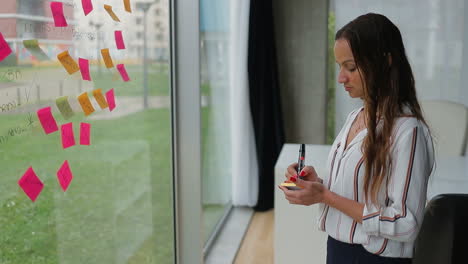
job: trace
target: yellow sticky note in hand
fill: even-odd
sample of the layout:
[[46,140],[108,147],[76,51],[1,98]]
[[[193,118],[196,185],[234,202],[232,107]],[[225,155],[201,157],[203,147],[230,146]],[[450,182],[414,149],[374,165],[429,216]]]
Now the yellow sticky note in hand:
[[107,68],[111,68],[115,66],[114,65],[111,57],[109,51],[109,49],[105,48],[107,49],[102,49],[101,52],[103,58],[106,66]]
[[108,5],[104,5],[104,8],[114,21],[119,22],[120,22],[120,21],[116,14],[113,12],[112,7],[113,6]]
[[101,89],[95,89],[97,90],[93,90],[93,95],[97,102],[101,108],[102,109],[104,109],[108,107],[108,106],[107,102],[102,93]]
[[78,96],[78,100],[86,116],[87,116],[94,112],[95,110],[93,106],[92,105],[87,93],[86,92]]
[[79,67],[75,60],[70,56],[68,50],[57,55],[58,60],[60,61],[63,66],[70,75],[78,71],[79,71]]

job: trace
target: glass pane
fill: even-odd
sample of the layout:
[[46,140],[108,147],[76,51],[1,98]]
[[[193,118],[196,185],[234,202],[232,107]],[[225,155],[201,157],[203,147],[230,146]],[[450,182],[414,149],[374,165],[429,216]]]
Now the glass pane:
[[[66,1],[62,6],[68,27],[54,27],[49,0],[3,0],[0,9],[0,31],[12,50],[11,54],[0,62],[0,168],[0,224],[2,228],[0,258],[2,263],[172,263],[174,254],[170,96],[169,75],[169,0],[149,1],[147,6],[141,1],[130,1],[132,12],[125,12],[123,0],[106,1],[121,21],[116,23],[97,1],[93,1],[94,9],[85,17],[80,0]],[[69,75],[56,56],[66,50],[77,64],[80,58],[88,60],[91,81],[85,80],[87,64],[83,60],[76,72]],[[50,108],[58,130],[46,135],[37,114],[38,110]],[[31,167],[44,186],[34,202],[26,195],[27,191],[34,193],[40,185],[31,178],[20,179]],[[108,48],[114,66],[106,68],[100,50]],[[122,31],[125,49],[116,49],[115,30]],[[65,172],[57,178],[57,172],[67,160],[73,177]],[[124,82],[117,65],[122,63],[131,81]],[[94,111],[85,117],[82,102],[90,103]],[[90,124],[90,144],[86,145],[86,126]],[[115,108],[110,112],[112,105],[111,88],[114,92]],[[38,39],[38,45],[22,42],[31,39]],[[71,108],[74,116],[67,116],[67,105]],[[79,101],[83,94],[87,94],[89,101]],[[55,101],[64,96],[68,96],[59,105]],[[63,142],[68,142],[73,146],[63,149]],[[144,76],[147,62],[147,86]],[[62,125],[72,123],[72,130]],[[69,140],[62,142],[62,135]],[[20,188],[19,180],[26,191]],[[47,119],[47,111],[42,118]]]
[[229,24],[229,0],[200,0],[200,44],[202,111],[202,161],[203,213],[205,242],[209,238],[231,200],[231,149],[230,145],[229,76],[229,35],[230,31]]

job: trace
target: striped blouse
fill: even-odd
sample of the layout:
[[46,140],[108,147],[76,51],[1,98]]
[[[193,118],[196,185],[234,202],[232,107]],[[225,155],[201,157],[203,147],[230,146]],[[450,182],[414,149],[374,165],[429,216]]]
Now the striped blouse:
[[[434,154],[432,139],[426,126],[414,117],[401,117],[396,120],[394,127],[392,153],[393,162],[391,174],[384,183],[378,195],[378,207],[367,203],[364,208],[362,225],[340,211],[324,204],[319,204],[319,217],[318,221],[319,229],[328,233],[331,237],[343,242],[361,244],[367,251],[381,256],[411,258],[413,253],[413,245],[423,219],[428,179],[432,171],[434,160]],[[363,109],[362,107],[350,113],[344,125],[332,146],[327,162],[328,174],[322,176],[324,185],[330,190],[346,198],[365,203],[363,188],[363,182],[365,171],[365,164],[361,150],[361,146],[367,133],[367,128],[358,133],[345,150],[346,139],[351,126],[358,114]]]

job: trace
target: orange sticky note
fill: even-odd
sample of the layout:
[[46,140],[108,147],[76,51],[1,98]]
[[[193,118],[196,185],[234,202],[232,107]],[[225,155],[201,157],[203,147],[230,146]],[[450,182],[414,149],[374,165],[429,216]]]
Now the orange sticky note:
[[58,60],[60,61],[63,66],[70,75],[80,70],[78,65],[74,59],[70,56],[68,50],[57,55]]
[[95,110],[93,106],[92,105],[87,93],[86,92],[78,96],[78,100],[86,116],[87,116],[94,112]]
[[119,22],[121,21],[119,19],[113,11],[112,8],[112,6],[108,5],[104,5],[104,8],[114,21]]
[[101,49],[101,53],[104,60],[105,64],[107,68],[111,68],[115,66],[114,65],[111,57],[109,51],[109,49],[105,48],[107,49]]
[[93,95],[97,102],[101,108],[102,109],[104,109],[108,107],[106,100],[103,95],[101,89],[95,89],[97,90],[93,90]]
[[124,0],[124,6],[126,11],[130,13],[132,12],[130,2],[130,0]]

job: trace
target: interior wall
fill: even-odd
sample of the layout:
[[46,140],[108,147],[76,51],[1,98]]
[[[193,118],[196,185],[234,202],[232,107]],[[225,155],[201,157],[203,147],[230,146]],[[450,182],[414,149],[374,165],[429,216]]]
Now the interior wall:
[[293,1],[279,0],[273,0],[279,79],[282,101],[282,106],[286,138],[286,142],[293,143],[324,144],[326,139],[326,117],[327,45],[328,0],[297,0]]

